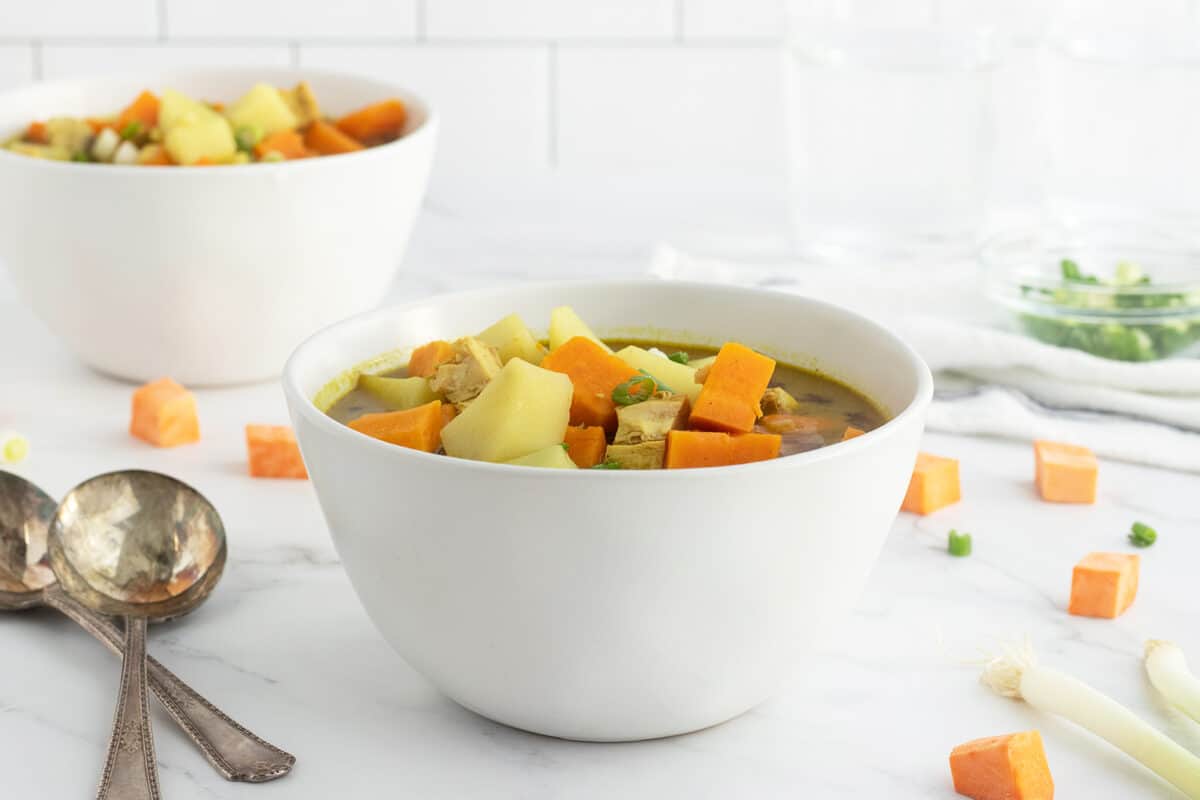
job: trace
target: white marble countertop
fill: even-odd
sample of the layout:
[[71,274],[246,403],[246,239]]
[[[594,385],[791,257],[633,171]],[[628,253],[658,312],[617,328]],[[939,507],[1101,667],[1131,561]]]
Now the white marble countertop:
[[[242,427],[246,422],[287,422],[283,399],[276,385],[197,392],[204,438],[198,445],[160,452],[126,434],[130,387],[94,374],[74,361],[16,301],[0,279],[0,429],[16,428],[32,439],[33,455],[17,470],[55,495],[97,472],[129,466],[163,470],[194,484],[217,504],[229,530],[230,559],[224,580],[207,605],[190,617],[152,629],[150,649],[158,658],[242,722],[299,757],[292,776],[259,786],[222,782],[162,713],[154,718],[164,797],[667,798],[952,798],[946,755],[961,740],[1031,728],[1041,729],[1062,798],[1171,798],[1178,794],[1090,735],[981,688],[973,660],[1005,641],[1029,636],[1046,662],[1065,668],[1181,736],[1197,734],[1159,709],[1139,666],[1142,641],[1151,637],[1175,639],[1200,663],[1200,596],[1191,595],[1200,558],[1200,477],[1113,463],[1102,464],[1100,500],[1093,508],[1040,503],[1032,490],[1032,457],[1028,444],[929,435],[924,449],[961,459],[964,501],[927,518],[900,514],[857,611],[770,702],[715,729],[666,740],[624,745],[582,744],[543,738],[491,723],[446,701],[394,654],[373,629],[340,568],[311,488],[306,482],[252,480],[245,475]],[[118,682],[118,661],[65,620],[46,610],[0,616],[0,765],[6,797],[87,797],[98,780]],[[406,283],[402,295],[571,267],[586,272],[635,270],[646,250],[636,243],[563,237],[555,259],[533,245],[509,248],[503,265],[496,267],[494,242],[503,226],[466,231],[434,208],[407,262],[434,278]],[[1090,550],[1127,550],[1124,535],[1135,518],[1159,528],[1160,542],[1144,553],[1140,594],[1132,610],[1116,621],[1087,620],[1065,614],[1072,564]],[[951,526],[973,533],[976,553],[966,560],[947,557],[943,538]],[[492,259],[488,277],[450,279],[453,270],[480,269],[482,258]]]

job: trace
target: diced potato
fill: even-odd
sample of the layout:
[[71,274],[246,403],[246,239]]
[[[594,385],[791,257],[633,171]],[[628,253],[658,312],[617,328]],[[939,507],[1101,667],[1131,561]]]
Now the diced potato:
[[124,141],[119,146],[113,156],[113,163],[120,165],[133,165],[138,163],[139,157],[139,149],[136,145],[129,141]]
[[176,127],[188,125],[202,119],[218,116],[210,107],[191,98],[177,90],[167,89],[162,93],[159,110],[158,125],[164,133]]
[[709,367],[716,361],[716,355],[715,355],[702,358],[690,360],[688,366],[692,367],[695,371]]
[[561,444],[556,444],[543,448],[525,456],[507,461],[506,464],[559,469],[578,469],[578,467]]
[[63,149],[46,144],[31,143],[18,140],[8,143],[4,148],[19,154],[31,157],[52,160],[67,161],[71,159],[71,153]]
[[480,333],[477,338],[496,348],[499,352],[503,363],[515,357],[521,358],[537,366],[546,353],[545,349],[532,334],[518,314],[511,314]]
[[400,378],[369,375],[361,375],[358,380],[358,386],[392,410],[407,410],[439,399],[437,394],[430,388],[428,379],[419,377]]
[[555,349],[572,338],[581,336],[593,340],[602,346],[605,351],[611,353],[612,351],[591,329],[577,314],[571,307],[561,306],[552,310],[550,318],[549,335],[550,350]]
[[251,126],[262,132],[263,136],[268,136],[279,131],[295,129],[299,124],[299,119],[278,89],[264,83],[258,83],[225,111],[226,116],[235,129],[244,126]]
[[695,382],[695,368],[689,365],[680,364],[663,357],[655,355],[645,349],[630,345],[614,354],[635,369],[643,370],[651,375],[658,383],[663,384],[674,392],[687,395],[690,401],[694,403],[703,385]]
[[568,422],[573,391],[572,383],[566,375],[537,367],[521,359],[511,359],[465,410],[442,429],[442,446],[449,456],[494,462],[507,461],[562,442]]
[[174,164],[191,165],[202,159],[206,159],[214,163],[224,163],[230,161],[237,151],[233,133],[227,121],[217,114],[197,119],[191,123],[178,125],[167,131],[164,140],[164,147]]

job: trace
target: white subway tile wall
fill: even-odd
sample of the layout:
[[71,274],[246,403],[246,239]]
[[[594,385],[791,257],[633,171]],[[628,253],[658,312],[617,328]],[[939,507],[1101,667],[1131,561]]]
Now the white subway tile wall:
[[563,169],[610,172],[624,168],[644,172],[701,170],[716,172],[769,171],[782,163],[781,59],[776,49],[726,46],[679,47],[653,45],[615,49],[590,46],[562,47],[558,50],[557,87],[557,162]]
[[657,39],[672,38],[675,32],[676,0],[594,0],[590,2],[555,0],[521,0],[517,2],[490,0],[425,0],[425,34],[431,38],[507,39],[585,39],[638,38]]
[[1021,192],[1035,184],[1044,164],[1039,135],[1037,43],[1053,21],[1100,17],[1122,25],[1152,16],[1170,19],[1195,16],[1197,0],[815,0],[336,0],[40,0],[6,3],[0,18],[0,88],[39,79],[168,66],[232,64],[293,65],[371,73],[428,95],[440,112],[443,132],[436,176],[531,172],[694,175],[700,171],[778,174],[784,164],[779,49],[789,5],[794,12],[831,6],[861,14],[928,16],[948,26],[991,26],[1014,37],[1017,47],[996,74],[995,92],[1002,119],[995,130],[1002,187]]
[[550,162],[550,98],[547,89],[551,48],[545,45],[398,45],[382,47],[304,45],[300,52],[300,66],[344,70],[373,76],[415,90],[430,102],[441,118],[436,171],[438,175],[505,174],[544,170]]
[[164,31],[169,38],[266,39],[278,40],[355,38],[366,39],[414,39],[416,34],[417,0],[336,0],[329,2],[314,0],[163,0]]

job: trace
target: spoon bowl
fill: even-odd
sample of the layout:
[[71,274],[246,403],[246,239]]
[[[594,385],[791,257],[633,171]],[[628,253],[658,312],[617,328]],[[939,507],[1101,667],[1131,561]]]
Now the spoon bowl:
[[72,489],[59,506],[50,527],[48,548],[50,564],[66,592],[93,610],[103,614],[142,617],[155,621],[174,618],[193,610],[211,594],[223,571],[227,552],[223,525],[214,507],[195,489],[166,475],[147,471],[130,470],[99,475]]
[[31,608],[42,605],[44,590],[56,582],[48,560],[47,544],[48,530],[55,513],[56,504],[51,497],[33,484],[9,472],[0,472],[0,548],[0,610],[15,610]]

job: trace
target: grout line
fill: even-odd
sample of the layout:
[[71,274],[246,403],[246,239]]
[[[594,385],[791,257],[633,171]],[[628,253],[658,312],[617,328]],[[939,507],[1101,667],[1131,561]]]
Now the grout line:
[[300,67],[301,61],[301,46],[299,41],[289,41],[288,46],[289,64],[292,68],[296,68]]
[[167,0],[157,0],[156,6],[158,25],[158,37],[159,41],[165,41],[168,37],[168,17]]
[[427,40],[427,16],[428,12],[427,5],[427,0],[416,0],[415,7],[415,19],[416,39],[419,43]]
[[557,168],[559,157],[558,149],[559,127],[558,91],[559,85],[558,44],[551,42],[549,46],[547,78],[548,103],[547,108],[548,139],[547,144],[547,159],[548,165],[552,170]]
[[[539,48],[552,44],[564,48],[677,50],[682,44],[685,49],[705,50],[719,48],[742,49],[775,49],[779,40],[775,38],[752,36],[691,38],[681,43],[672,39],[626,38],[577,38],[550,40],[546,39],[445,37],[419,40],[414,38],[386,37],[306,37],[300,40],[268,37],[172,37],[165,43],[168,47],[286,47],[294,44],[306,47],[343,47],[384,48],[391,47],[446,48],[476,47],[480,49]],[[11,37],[0,35],[0,45],[30,45],[35,42],[51,46],[94,47],[152,47],[164,45],[158,38],[132,37],[83,37],[79,36]]]
[[674,41],[679,42],[684,42],[685,18],[685,0],[675,0],[673,9]]
[[31,62],[33,77],[35,81],[39,81],[43,79],[44,72],[43,55],[43,46],[41,40],[35,40],[30,43],[31,49]]

